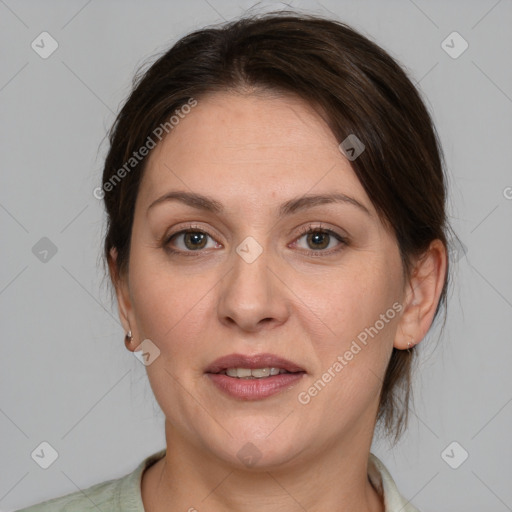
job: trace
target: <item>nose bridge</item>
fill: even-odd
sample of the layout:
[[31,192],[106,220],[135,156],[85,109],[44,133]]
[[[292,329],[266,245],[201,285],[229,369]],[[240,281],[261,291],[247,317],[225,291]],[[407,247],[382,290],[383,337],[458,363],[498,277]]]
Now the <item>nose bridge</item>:
[[286,308],[285,299],[279,288],[280,282],[276,277],[272,268],[272,259],[271,251],[265,243],[258,242],[255,237],[248,236],[234,249],[232,255],[232,269],[224,280],[218,311],[221,322],[232,321],[245,330],[256,330],[260,324],[267,323],[271,320],[282,322],[286,315]]

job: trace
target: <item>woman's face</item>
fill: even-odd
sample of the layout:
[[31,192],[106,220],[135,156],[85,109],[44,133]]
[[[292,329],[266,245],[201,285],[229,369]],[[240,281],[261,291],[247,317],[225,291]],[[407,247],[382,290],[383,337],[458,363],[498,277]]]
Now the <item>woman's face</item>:
[[[400,321],[404,288],[400,256],[395,237],[385,229],[334,136],[311,108],[296,98],[217,93],[202,99],[151,153],[136,202],[128,273],[118,293],[121,315],[134,334],[135,346],[147,338],[161,352],[147,367],[150,384],[167,420],[165,429],[172,439],[230,464],[267,467],[303,463],[323,450],[337,448],[351,454],[370,447],[382,383]],[[287,369],[294,372],[257,379],[270,371],[266,369],[247,380],[239,377],[249,372],[228,371],[236,377],[222,374],[226,367]],[[347,200],[313,200],[309,197],[336,195]],[[182,199],[162,198],[179,191]],[[219,358],[232,355],[236,358],[213,364]]]

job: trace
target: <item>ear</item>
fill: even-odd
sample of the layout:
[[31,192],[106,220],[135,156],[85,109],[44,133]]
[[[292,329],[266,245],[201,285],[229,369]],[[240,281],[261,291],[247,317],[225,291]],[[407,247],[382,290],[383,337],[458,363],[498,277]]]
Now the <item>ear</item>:
[[398,349],[407,349],[410,342],[412,346],[421,341],[427,333],[432,323],[444,284],[447,265],[447,254],[446,247],[439,239],[432,241],[427,251],[416,261],[412,275],[406,286],[406,295],[403,313],[398,326],[394,343],[394,347]]
[[111,279],[115,288],[117,300],[119,317],[126,334],[131,329],[134,336],[135,324],[132,307],[127,276],[120,275],[117,260],[118,253],[116,248],[111,248],[109,253],[110,257],[108,263]]

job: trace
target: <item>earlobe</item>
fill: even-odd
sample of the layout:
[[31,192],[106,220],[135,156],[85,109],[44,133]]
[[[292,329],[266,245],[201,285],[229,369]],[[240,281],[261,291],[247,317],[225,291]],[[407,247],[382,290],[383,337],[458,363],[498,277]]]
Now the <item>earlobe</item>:
[[395,338],[394,347],[398,349],[406,350],[419,343],[426,335],[433,321],[444,285],[447,267],[446,263],[447,257],[446,248],[442,242],[436,239],[430,245],[428,250],[417,260],[411,277],[407,285],[406,301],[403,314],[400,321]]

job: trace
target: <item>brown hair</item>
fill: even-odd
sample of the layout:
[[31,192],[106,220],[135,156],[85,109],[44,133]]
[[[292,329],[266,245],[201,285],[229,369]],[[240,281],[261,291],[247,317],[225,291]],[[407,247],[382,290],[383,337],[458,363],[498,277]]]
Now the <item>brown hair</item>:
[[[126,164],[137,150],[146,144],[151,133],[193,98],[200,101],[201,96],[218,91],[262,90],[297,95],[316,108],[340,143],[353,133],[365,146],[365,150],[350,164],[377,211],[383,224],[395,234],[403,263],[404,277],[410,277],[413,259],[426,251],[431,241],[439,239],[447,246],[448,225],[445,211],[446,189],[442,151],[435,128],[419,93],[398,63],[380,47],[345,24],[313,15],[281,11],[247,17],[186,35],[144,71],[139,71],[134,80],[133,89],[109,133],[110,145],[103,172],[104,201],[108,217],[104,248],[105,261],[111,265],[110,249],[117,249],[117,269],[110,275],[114,281],[127,271],[135,203],[147,156],[128,169]],[[407,422],[410,397],[411,367],[416,350],[398,350],[394,347],[382,387],[377,419],[397,442]],[[446,302],[448,270],[434,319]],[[130,172],[119,173],[122,167]]]

